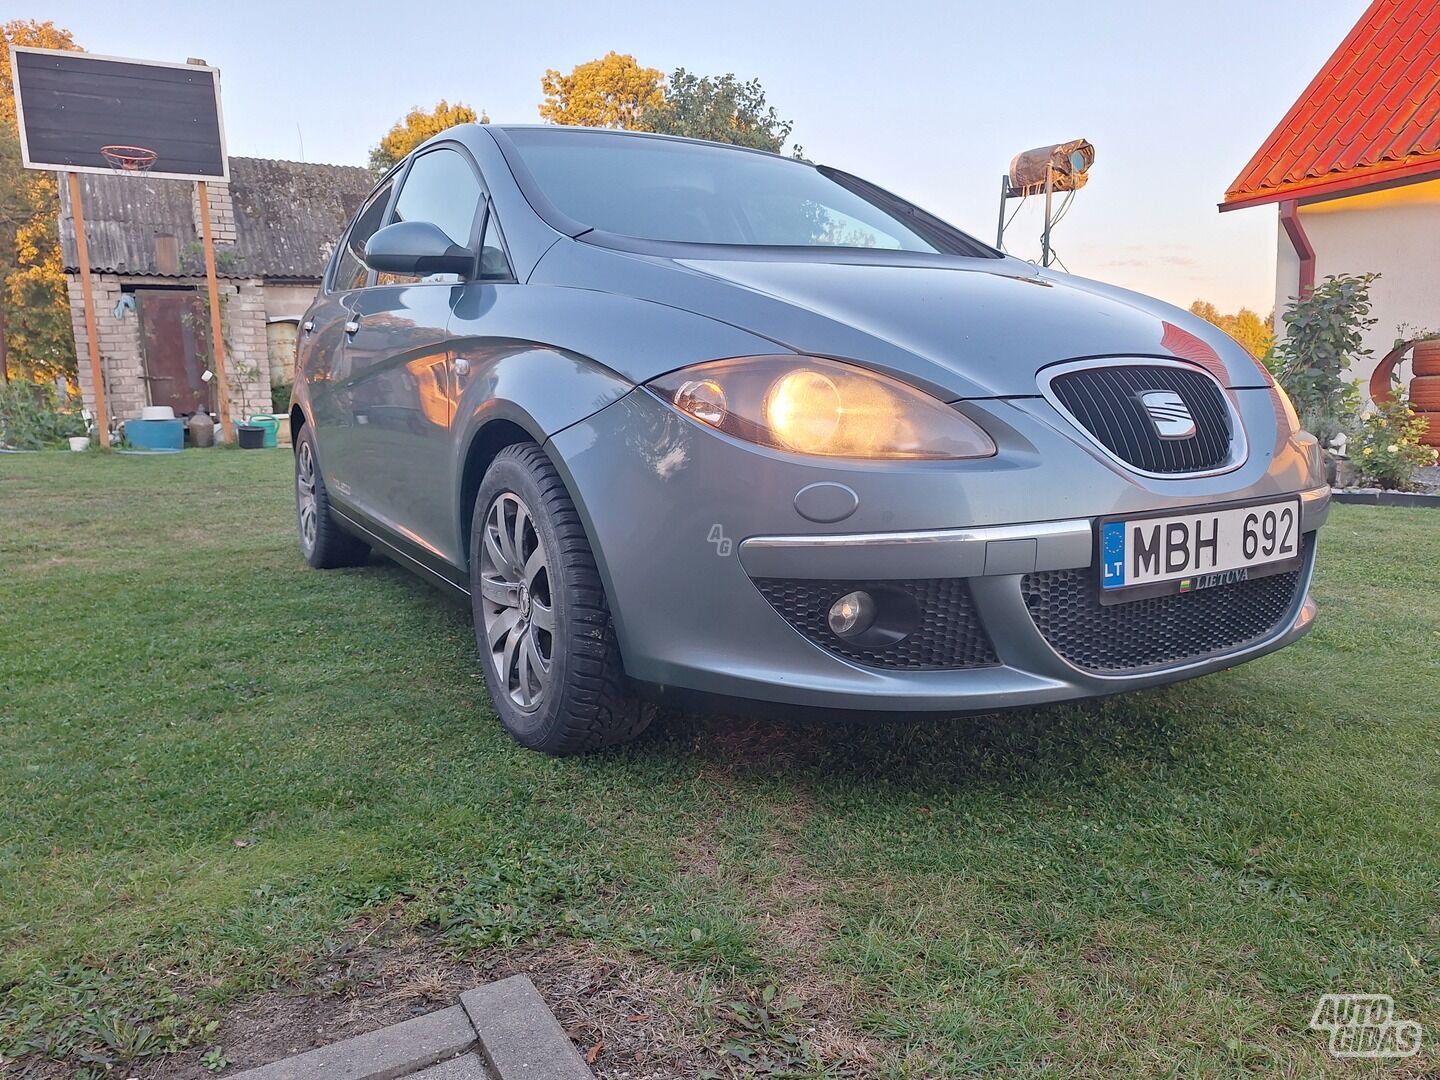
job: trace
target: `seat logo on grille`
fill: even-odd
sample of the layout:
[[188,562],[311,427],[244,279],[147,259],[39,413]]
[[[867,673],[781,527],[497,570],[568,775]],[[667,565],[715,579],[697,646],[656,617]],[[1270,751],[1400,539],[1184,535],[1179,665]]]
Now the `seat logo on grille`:
[[1167,390],[1142,391],[1137,395],[1159,437],[1166,439],[1177,439],[1188,438],[1196,434],[1196,424],[1187,406],[1178,393]]

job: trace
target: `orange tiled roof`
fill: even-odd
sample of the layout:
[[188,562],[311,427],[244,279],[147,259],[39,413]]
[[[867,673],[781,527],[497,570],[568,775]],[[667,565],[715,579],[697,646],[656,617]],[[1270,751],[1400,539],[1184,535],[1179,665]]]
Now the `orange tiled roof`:
[[1435,0],[1375,0],[1229,188],[1221,209],[1338,193],[1383,182],[1440,173],[1440,4]]

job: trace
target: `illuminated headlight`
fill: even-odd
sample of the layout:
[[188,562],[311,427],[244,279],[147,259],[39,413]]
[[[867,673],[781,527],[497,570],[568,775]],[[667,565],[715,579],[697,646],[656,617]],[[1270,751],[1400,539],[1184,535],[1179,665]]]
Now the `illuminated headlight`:
[[903,382],[845,363],[823,358],[803,356],[763,356],[712,361],[665,375],[647,384],[656,393],[690,418],[742,439],[793,453],[851,458],[946,459],[981,458],[993,455],[997,448],[987,433],[957,410]]

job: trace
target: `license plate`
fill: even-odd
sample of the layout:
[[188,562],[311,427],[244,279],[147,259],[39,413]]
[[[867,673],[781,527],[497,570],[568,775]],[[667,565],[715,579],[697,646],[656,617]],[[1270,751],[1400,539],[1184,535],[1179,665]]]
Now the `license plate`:
[[1194,592],[1290,570],[1299,564],[1301,555],[1300,502],[1294,498],[1257,504],[1218,508],[1200,508],[1177,514],[1101,521],[1099,543],[1102,568],[1102,601],[1113,603],[1153,595]]

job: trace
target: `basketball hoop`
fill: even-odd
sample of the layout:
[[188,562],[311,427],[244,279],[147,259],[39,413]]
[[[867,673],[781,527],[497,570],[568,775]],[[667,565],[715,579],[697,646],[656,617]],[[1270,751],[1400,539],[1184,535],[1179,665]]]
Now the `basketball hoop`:
[[143,147],[115,144],[100,147],[100,153],[115,172],[146,172],[153,166],[158,156],[157,152]]

